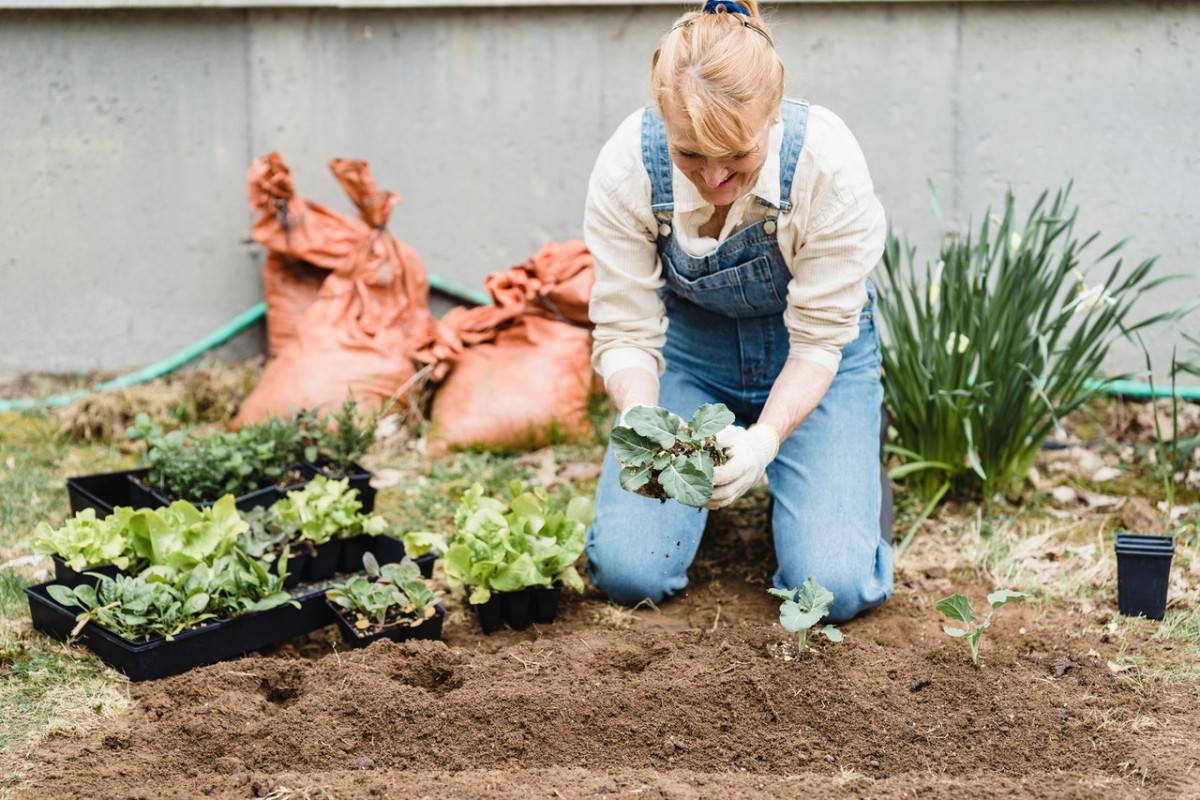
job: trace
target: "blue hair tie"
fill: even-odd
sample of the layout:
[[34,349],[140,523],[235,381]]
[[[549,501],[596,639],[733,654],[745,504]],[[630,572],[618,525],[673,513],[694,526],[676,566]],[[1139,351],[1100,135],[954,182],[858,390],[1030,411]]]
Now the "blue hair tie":
[[702,9],[704,13],[717,13],[720,11],[731,13],[737,13],[747,17],[752,17],[750,11],[733,0],[707,0]]

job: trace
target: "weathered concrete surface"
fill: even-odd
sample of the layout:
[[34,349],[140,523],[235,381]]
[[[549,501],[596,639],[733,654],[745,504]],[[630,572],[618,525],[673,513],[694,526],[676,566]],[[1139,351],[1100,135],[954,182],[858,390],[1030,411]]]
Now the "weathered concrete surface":
[[[596,152],[620,119],[644,100],[649,55],[677,9],[669,6],[460,9],[211,9],[0,12],[0,370],[121,370],[159,359],[208,332],[260,299],[259,246],[247,241],[251,214],[245,202],[244,172],[254,156],[276,149],[291,163],[301,194],[349,213],[349,205],[324,165],[333,156],[368,159],[380,184],[405,196],[390,228],[420,252],[429,271],[479,288],[486,273],[524,260],[546,240],[578,237],[585,183]],[[857,133],[894,224],[930,256],[938,238],[925,180],[933,179],[949,223],[978,219],[1010,184],[1027,205],[1039,192],[1073,179],[1084,232],[1101,231],[1104,243],[1131,235],[1130,257],[1161,256],[1161,271],[1195,273],[1200,203],[1200,3],[937,3],[782,5],[771,14],[789,73],[789,93],[832,107]],[[1156,292],[1143,310],[1165,310],[1200,292],[1196,281]],[[1173,342],[1187,352],[1178,329],[1153,340],[1155,362],[1166,364]],[[1139,370],[1143,358],[1134,348],[1120,348],[1111,367]],[[1183,329],[1200,334],[1194,318]]]

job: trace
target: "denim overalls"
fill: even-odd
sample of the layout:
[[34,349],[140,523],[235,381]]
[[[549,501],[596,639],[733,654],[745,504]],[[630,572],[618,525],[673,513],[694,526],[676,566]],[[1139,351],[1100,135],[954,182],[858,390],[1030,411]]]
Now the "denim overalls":
[[[642,152],[652,189],[652,209],[659,221],[657,249],[666,286],[661,290],[669,324],[663,353],[667,368],[661,378],[659,404],[687,419],[703,403],[722,402],[730,408],[742,426],[755,422],[789,353],[789,336],[783,319],[791,273],[776,240],[777,216],[788,211],[795,168],[804,143],[809,104],[786,100],[780,110],[786,125],[780,152],[780,205],[765,218],[736,232],[706,256],[692,257],[683,250],[673,233],[672,167],[661,117],[649,108],[643,116]],[[777,588],[797,588],[811,575],[836,596],[829,619],[841,622],[885,601],[892,590],[892,549],[880,535],[881,480],[879,438],[882,391],[878,339],[873,320],[875,290],[868,284],[869,303],[860,316],[858,338],[843,349],[840,367],[828,393],[804,424],[783,442],[767,473],[774,500],[772,522],[778,566],[773,580]],[[687,585],[687,572],[699,545],[708,512],[639,496],[619,488],[619,467],[610,451],[606,456],[596,495],[596,521],[588,532],[588,572],[594,583],[614,600],[631,605],[647,597],[655,603]]]

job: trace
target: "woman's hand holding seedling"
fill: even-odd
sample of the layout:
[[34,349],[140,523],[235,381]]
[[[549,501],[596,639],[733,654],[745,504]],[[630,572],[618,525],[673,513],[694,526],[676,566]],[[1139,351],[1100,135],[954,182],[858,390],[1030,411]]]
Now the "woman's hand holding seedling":
[[726,455],[728,461],[713,468],[713,495],[705,507],[711,509],[722,508],[735,501],[763,478],[766,468],[779,452],[779,435],[772,426],[757,423],[748,430],[731,424],[716,435],[716,441]]
[[664,500],[672,498],[684,505],[700,508],[712,498],[714,465],[724,464],[726,457],[716,440],[716,434],[733,423],[733,414],[722,404],[705,404],[686,422],[666,409],[635,406],[623,414],[624,424],[614,428],[610,441],[614,455],[621,466],[620,483],[623,489],[651,498]]

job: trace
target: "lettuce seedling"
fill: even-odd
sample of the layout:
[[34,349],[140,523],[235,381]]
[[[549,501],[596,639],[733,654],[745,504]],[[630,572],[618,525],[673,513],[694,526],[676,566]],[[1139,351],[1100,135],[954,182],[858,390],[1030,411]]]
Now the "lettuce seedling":
[[703,404],[688,422],[663,408],[636,406],[625,413],[623,423],[614,428],[610,438],[614,454],[622,467],[619,478],[622,489],[664,501],[671,498],[684,505],[700,508],[711,499],[713,466],[725,462],[726,456],[714,438],[717,433],[734,422],[734,414],[722,404]]
[[[804,652],[807,646],[807,637],[809,632],[829,611],[834,600],[834,595],[820,584],[815,577],[810,576],[800,589],[783,590],[772,588],[767,590],[771,595],[783,600],[780,609],[780,623],[787,631],[798,634],[798,652]],[[832,642],[842,642],[843,634],[832,624],[826,624],[816,632],[823,635]]]
[[936,604],[937,610],[947,617],[967,624],[966,630],[943,624],[944,632],[953,637],[964,638],[967,643],[972,664],[978,666],[979,651],[983,632],[991,625],[993,616],[1000,607],[1012,601],[1028,597],[1026,593],[1002,589],[989,594],[987,598],[990,608],[985,616],[977,622],[970,600],[962,594],[955,594],[943,599]]
[[536,587],[548,588],[560,582],[582,594],[585,585],[574,563],[584,552],[586,528],[595,517],[591,498],[574,496],[563,509],[539,486],[522,493],[520,483],[513,481],[508,489],[512,498],[509,503],[485,495],[481,484],[475,483],[464,495],[455,513],[455,533],[445,553],[445,566],[448,579],[452,585],[471,587],[469,604],[487,603],[493,592],[513,592]]
[[73,571],[82,572],[85,568],[100,566],[111,563],[123,570],[128,569],[133,553],[116,517],[111,515],[99,520],[94,509],[89,508],[80,511],[57,528],[44,521],[38,523],[31,544],[35,553],[58,555]]

